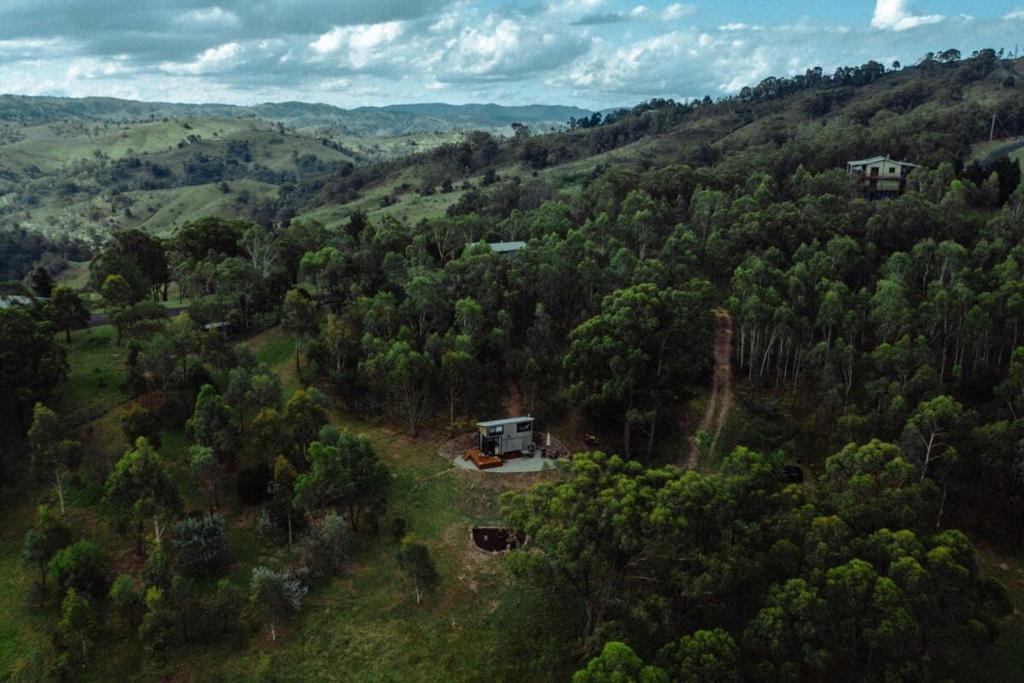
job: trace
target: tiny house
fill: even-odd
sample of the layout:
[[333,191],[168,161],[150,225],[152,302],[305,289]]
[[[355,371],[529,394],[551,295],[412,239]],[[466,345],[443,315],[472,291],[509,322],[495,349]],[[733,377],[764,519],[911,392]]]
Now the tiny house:
[[533,430],[534,418],[521,416],[481,422],[477,423],[479,434],[479,450],[488,455],[503,455],[528,451],[533,445]]

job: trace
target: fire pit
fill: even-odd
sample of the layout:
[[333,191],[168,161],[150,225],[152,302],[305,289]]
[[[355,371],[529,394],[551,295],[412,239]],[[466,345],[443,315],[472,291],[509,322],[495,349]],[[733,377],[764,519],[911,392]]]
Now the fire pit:
[[526,537],[524,533],[510,529],[495,527],[472,527],[471,532],[472,542],[480,549],[489,553],[498,553],[519,547],[525,543]]

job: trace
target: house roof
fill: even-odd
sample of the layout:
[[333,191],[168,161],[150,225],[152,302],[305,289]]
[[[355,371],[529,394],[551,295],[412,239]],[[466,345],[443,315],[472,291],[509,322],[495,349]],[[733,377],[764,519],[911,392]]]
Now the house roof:
[[506,253],[518,251],[526,247],[527,243],[523,241],[511,241],[509,242],[498,242],[490,243],[489,245],[492,251],[500,253]]
[[0,295],[0,309],[6,309],[15,306],[29,306],[33,303],[33,299],[30,297],[22,295]]
[[917,167],[917,165],[909,162],[895,160],[887,156],[883,155],[881,156],[877,156],[865,159],[849,161],[847,166],[853,166],[868,165],[880,162],[888,162],[898,164],[904,166]]
[[480,422],[478,422],[476,426],[485,428],[490,427],[501,426],[510,424],[514,424],[522,422],[533,422],[535,418],[528,416],[522,416],[518,417],[512,417]]

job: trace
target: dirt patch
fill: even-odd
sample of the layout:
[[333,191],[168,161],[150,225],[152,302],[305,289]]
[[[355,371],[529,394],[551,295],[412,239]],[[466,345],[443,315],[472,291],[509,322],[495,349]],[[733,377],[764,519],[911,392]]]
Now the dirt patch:
[[733,351],[732,340],[733,332],[731,315],[725,309],[716,309],[714,313],[716,318],[716,327],[714,343],[714,368],[712,389],[703,418],[693,436],[689,440],[689,448],[683,460],[684,468],[689,469],[696,467],[699,455],[698,447],[695,436],[702,431],[712,435],[711,451],[713,451],[722,428],[725,423],[733,401],[732,355]]

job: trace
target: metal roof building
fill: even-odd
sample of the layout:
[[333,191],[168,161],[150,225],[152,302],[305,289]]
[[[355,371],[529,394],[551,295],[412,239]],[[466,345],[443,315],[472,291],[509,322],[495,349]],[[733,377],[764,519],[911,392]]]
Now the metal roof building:
[[500,455],[527,451],[533,444],[533,430],[534,418],[527,416],[519,416],[480,422],[476,424],[479,430],[479,448],[481,452],[490,455]]
[[488,244],[493,252],[504,254],[509,254],[517,252],[528,246],[525,241],[510,241],[508,242],[495,242]]

